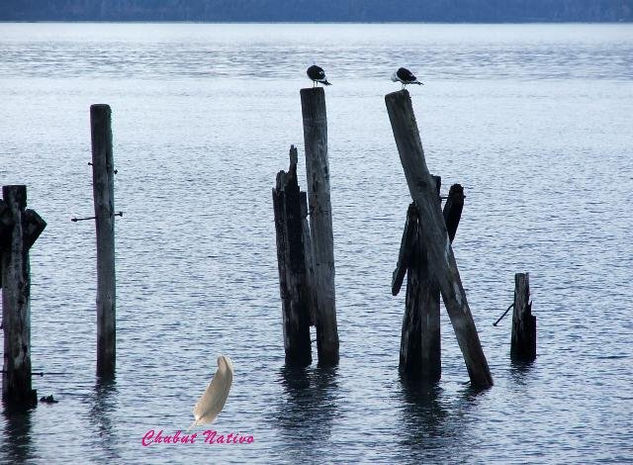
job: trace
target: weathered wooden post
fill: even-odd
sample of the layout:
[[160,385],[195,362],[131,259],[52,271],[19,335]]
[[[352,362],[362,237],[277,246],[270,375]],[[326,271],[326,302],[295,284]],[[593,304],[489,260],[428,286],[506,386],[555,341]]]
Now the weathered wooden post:
[[469,373],[472,385],[483,389],[492,386],[493,382],[461,281],[442,213],[441,207],[436,200],[437,196],[434,182],[427,167],[409,93],[405,89],[385,95],[385,100],[398,150],[411,196],[416,204],[420,217],[425,220],[421,223],[421,233],[432,273],[436,278]]
[[529,283],[529,273],[516,273],[515,278],[514,303],[512,325],[511,348],[511,358],[516,361],[530,362],[536,358],[536,317],[532,315],[531,310]]
[[90,106],[91,126],[93,181],[93,190],[95,213],[97,256],[97,376],[104,378],[112,378],[115,372],[116,362],[116,297],[114,227],[115,220],[114,205],[114,173],[112,143],[111,116],[111,110],[109,106],[104,104],[96,104]]
[[320,365],[336,365],[339,360],[339,341],[337,327],[335,303],[335,272],[333,246],[332,215],[331,207],[327,134],[327,123],[324,88],[305,88],[300,91],[302,106],[309,211],[314,275],[312,282],[316,304],[316,318],[317,346]]
[[[408,210],[398,262],[392,281],[392,294],[397,296],[406,271],[407,277],[407,287],[401,341],[399,371],[409,377],[421,379],[430,382],[437,382],[441,376],[440,298],[440,290],[428,267],[426,253],[422,245],[420,218],[413,202]],[[449,236],[452,242],[460,220],[464,202],[463,189],[458,183],[451,187],[443,212]],[[440,176],[433,176],[436,182],[439,203],[439,192],[441,181]]]
[[[392,294],[396,296],[400,289],[405,272],[407,276],[407,285],[405,303],[405,312],[402,326],[399,371],[410,378],[417,378],[432,382],[439,380],[441,375],[440,301],[440,294],[437,285],[429,272],[427,260],[421,237],[420,218],[415,203],[411,203],[408,209],[398,262],[392,281]],[[437,189],[437,201],[440,202],[439,192],[442,178],[434,176]]]
[[444,220],[449,238],[452,244],[461,218],[461,216],[463,209],[465,197],[463,191],[463,187],[459,184],[453,184],[450,188],[448,196],[443,211]]
[[29,250],[46,226],[45,222],[34,210],[26,210],[27,198],[27,190],[25,185],[3,186],[3,200],[0,200],[0,272],[2,288],[2,310],[3,318],[2,325],[4,333],[3,399],[9,407],[18,409],[34,407],[38,401],[36,391],[32,389],[30,349],[30,273]]
[[301,211],[302,222],[302,232],[304,247],[304,256],[306,271],[306,279],[309,292],[309,308],[310,326],[316,326],[316,310],[317,306],[315,293],[313,284],[315,275],[313,261],[314,263],[311,235],[308,219],[308,209],[307,202],[301,202],[302,212]]
[[440,295],[438,287],[429,270],[423,243],[420,239],[421,231],[420,218],[414,203],[408,214],[408,224],[414,224],[414,234],[415,239],[409,250],[409,265],[407,269],[407,286],[405,304],[405,316],[403,320],[400,353],[400,372],[412,378],[418,378],[431,382],[439,381],[441,374],[440,303],[439,299]]
[[293,145],[290,150],[290,164],[288,172],[282,170],[277,174],[276,185],[272,190],[276,235],[277,252],[282,308],[285,357],[287,365],[306,366],[311,363],[310,316],[311,298],[309,284],[304,232],[304,224],[307,212],[305,192],[300,191],[297,178],[297,150]]

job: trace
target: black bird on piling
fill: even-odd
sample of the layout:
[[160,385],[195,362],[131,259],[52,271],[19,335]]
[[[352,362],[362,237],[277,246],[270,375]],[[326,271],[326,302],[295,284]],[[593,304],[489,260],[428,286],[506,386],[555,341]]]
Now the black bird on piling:
[[307,70],[307,74],[309,78],[313,81],[313,87],[316,87],[320,83],[327,85],[332,85],[327,80],[324,70],[320,67],[316,65],[311,65]]
[[423,85],[412,72],[407,69],[401,66],[391,77],[392,82],[402,82],[402,88],[404,89],[406,85],[410,84],[414,84]]

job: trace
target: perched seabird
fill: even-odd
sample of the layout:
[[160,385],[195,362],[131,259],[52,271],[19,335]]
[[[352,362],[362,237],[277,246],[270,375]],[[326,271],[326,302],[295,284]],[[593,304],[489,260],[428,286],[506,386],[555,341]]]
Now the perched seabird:
[[311,65],[307,70],[307,74],[309,78],[313,81],[313,87],[320,83],[327,85],[332,85],[327,80],[324,70],[320,67],[316,65]]
[[401,67],[390,77],[393,82],[401,82],[404,89],[407,84],[414,84],[423,85],[423,83],[419,81],[416,77],[412,72],[405,68]]

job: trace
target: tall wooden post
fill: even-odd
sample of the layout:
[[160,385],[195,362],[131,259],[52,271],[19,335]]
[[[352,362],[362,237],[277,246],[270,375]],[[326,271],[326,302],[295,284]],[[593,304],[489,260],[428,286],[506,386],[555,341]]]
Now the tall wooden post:
[[25,185],[2,186],[3,200],[0,200],[0,272],[2,288],[2,324],[4,335],[4,354],[2,394],[4,400],[10,408],[30,408],[37,404],[37,392],[32,389],[30,347],[30,274],[29,249],[47,225],[33,210],[26,210],[27,198],[27,190]]
[[325,97],[323,88],[307,88],[300,91],[302,106],[305,152],[306,158],[307,184],[311,235],[313,254],[314,279],[313,286],[316,303],[316,324],[319,364],[324,366],[337,364],[339,360],[339,341],[337,327],[335,303],[335,276],[329,170]]
[[516,361],[533,361],[536,357],[536,317],[531,314],[531,306],[529,284],[529,273],[516,273],[515,278],[514,303],[512,326],[511,349],[511,358]]
[[114,173],[112,143],[111,116],[111,110],[108,105],[98,104],[90,106],[91,124],[93,180],[93,190],[95,213],[97,256],[97,376],[104,378],[112,378],[115,372],[116,360],[116,297],[114,227]]
[[421,231],[429,262],[429,266],[438,281],[440,290],[468,370],[472,385],[483,389],[492,386],[493,382],[485,356],[483,352],[461,280],[440,206],[436,200],[435,184],[427,167],[409,93],[406,89],[386,95],[385,100],[398,150],[411,196],[416,204],[420,215],[423,219]]
[[306,211],[306,194],[300,191],[297,178],[297,150],[293,145],[290,150],[290,166],[288,172],[281,171],[277,174],[276,185],[272,192],[275,222],[277,252],[282,308],[285,359],[287,365],[306,366],[311,363],[310,320],[311,295],[309,285],[305,245],[304,226]]

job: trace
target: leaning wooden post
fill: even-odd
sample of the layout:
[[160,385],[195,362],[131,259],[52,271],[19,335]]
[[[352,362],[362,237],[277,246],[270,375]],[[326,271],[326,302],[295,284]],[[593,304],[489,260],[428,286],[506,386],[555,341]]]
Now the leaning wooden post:
[[3,399],[11,408],[33,408],[37,402],[37,392],[32,389],[30,347],[30,274],[29,249],[47,225],[35,211],[26,210],[27,198],[27,190],[25,185],[3,186],[3,200],[0,200],[0,272],[2,287],[2,325],[4,334]]
[[511,349],[511,358],[516,361],[533,361],[536,357],[536,317],[532,315],[531,310],[529,283],[529,273],[516,273],[515,278],[514,303],[512,326]]
[[112,143],[111,116],[111,110],[108,105],[99,104],[90,106],[91,124],[93,180],[93,190],[95,214],[97,253],[97,377],[110,378],[114,376],[116,364],[116,298],[114,228],[114,173]]
[[288,172],[281,171],[277,174],[276,185],[272,192],[276,234],[277,253],[281,295],[285,357],[286,365],[305,366],[311,364],[310,319],[311,300],[304,244],[304,222],[306,211],[306,194],[300,191],[297,178],[297,150],[293,145],[290,150],[290,166]]
[[332,215],[331,211],[326,112],[324,88],[307,88],[300,91],[302,107],[305,153],[306,157],[307,185],[313,258],[314,276],[313,286],[316,303],[316,320],[317,346],[320,365],[336,365],[339,360],[339,341],[337,327],[335,303],[335,272],[333,246]]
[[424,154],[409,94],[407,89],[385,95],[385,100],[401,161],[411,196],[415,202],[421,218],[423,218],[421,231],[429,262],[429,266],[438,281],[442,296],[466,364],[472,385],[481,388],[490,387],[493,383],[487,362],[485,358],[460,277],[442,213],[441,207],[436,200],[435,184],[426,165]]

